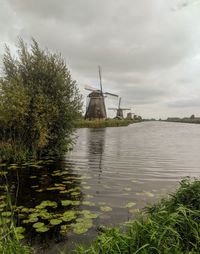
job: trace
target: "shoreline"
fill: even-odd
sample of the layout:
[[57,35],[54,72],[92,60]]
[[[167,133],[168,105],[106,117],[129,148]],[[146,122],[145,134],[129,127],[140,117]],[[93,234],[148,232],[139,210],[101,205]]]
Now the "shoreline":
[[140,122],[142,122],[138,120],[134,120],[122,119],[123,120],[115,119],[107,119],[105,120],[98,119],[94,120],[80,120],[75,123],[75,128],[99,128],[112,127],[116,127],[127,126],[131,124]]

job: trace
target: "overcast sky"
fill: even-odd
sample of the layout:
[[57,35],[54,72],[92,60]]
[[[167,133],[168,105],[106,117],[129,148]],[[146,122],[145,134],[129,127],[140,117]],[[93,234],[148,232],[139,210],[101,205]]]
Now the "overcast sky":
[[[85,84],[98,88],[98,65],[102,65],[103,75],[103,85],[104,91],[116,93],[122,96],[122,106],[132,108],[132,112],[145,117],[165,118],[169,116],[189,116],[193,114],[200,117],[200,1],[195,0],[92,0],[0,0],[0,54],[3,55],[5,43],[9,45],[14,53],[16,43],[19,36],[29,43],[32,36],[43,46],[54,52],[60,52],[64,57],[73,77],[77,82],[81,91],[84,95],[84,102],[86,93],[83,88]],[[110,106],[117,106],[117,100],[108,97],[105,102]]]

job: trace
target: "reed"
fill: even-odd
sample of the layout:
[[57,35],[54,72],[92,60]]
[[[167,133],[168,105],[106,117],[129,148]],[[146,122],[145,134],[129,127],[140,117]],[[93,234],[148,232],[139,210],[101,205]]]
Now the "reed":
[[7,204],[6,211],[4,208],[4,210],[0,212],[0,253],[3,254],[34,254],[34,252],[32,248],[22,242],[21,239],[23,238],[22,231],[23,233],[23,229],[22,227],[18,227],[16,226],[16,222],[14,216],[13,208],[11,202],[11,200],[8,193],[7,196]]

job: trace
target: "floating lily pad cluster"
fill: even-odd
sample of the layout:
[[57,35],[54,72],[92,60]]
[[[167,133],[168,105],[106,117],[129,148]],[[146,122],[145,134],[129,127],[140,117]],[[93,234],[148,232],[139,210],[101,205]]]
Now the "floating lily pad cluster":
[[[38,204],[30,208],[22,206],[14,207],[14,213],[19,219],[19,226],[23,226],[27,229],[31,229],[34,233],[43,234],[51,230],[59,231],[62,235],[66,235],[68,232],[72,232],[76,234],[81,234],[86,233],[89,229],[93,227],[94,220],[98,218],[103,219],[109,219],[113,208],[102,201],[97,203],[93,202],[94,196],[96,194],[91,195],[91,187],[88,183],[90,178],[92,177],[86,174],[81,175],[79,167],[75,169],[76,173],[70,171],[70,169],[47,171],[41,173],[40,168],[42,168],[44,162],[41,161],[37,163],[32,162],[23,164],[22,167],[26,167],[31,168],[31,175],[28,176],[28,179],[31,184],[31,189],[35,194],[37,199],[42,201],[35,204]],[[10,223],[10,219],[13,214],[7,210],[7,205],[3,196],[0,196],[0,211],[4,220],[8,223]],[[132,185],[122,187],[124,194],[128,195],[133,191],[132,186],[136,183],[143,183],[135,179],[129,181],[132,181]],[[8,169],[14,170],[18,168],[17,164],[13,164],[8,167],[1,166],[0,176],[6,176]],[[135,206],[135,202],[130,202],[125,205],[121,204],[121,208],[126,209],[131,213],[136,212]],[[25,229],[22,227],[18,227],[17,231],[18,239],[22,239],[25,233]],[[139,192],[135,195],[142,196],[153,197],[154,194],[149,192]],[[108,189],[113,188],[109,185],[102,185],[102,188]],[[50,199],[55,199],[55,201],[42,199],[47,196]],[[50,160],[45,162],[45,164],[53,162]]]

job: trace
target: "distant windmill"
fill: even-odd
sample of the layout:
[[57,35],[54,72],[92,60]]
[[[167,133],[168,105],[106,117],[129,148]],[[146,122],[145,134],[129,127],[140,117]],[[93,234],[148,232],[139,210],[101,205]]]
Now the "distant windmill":
[[123,111],[132,110],[129,108],[121,108],[121,98],[120,96],[119,101],[118,108],[109,108],[109,110],[115,110],[117,112],[116,117],[119,118],[124,118],[123,113]]
[[91,91],[92,92],[88,95],[89,101],[87,106],[86,109],[85,119],[104,119],[107,117],[105,104],[105,100],[104,98],[108,95],[116,97],[118,97],[118,95],[106,92],[103,92],[102,85],[101,71],[101,67],[99,65],[99,75],[100,85],[100,89],[96,89],[92,87],[88,86],[85,86],[85,90]]
[[132,120],[134,117],[135,113],[129,112],[128,111],[127,116],[126,118]]

